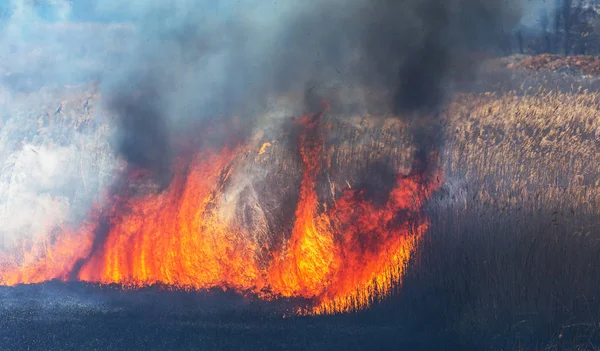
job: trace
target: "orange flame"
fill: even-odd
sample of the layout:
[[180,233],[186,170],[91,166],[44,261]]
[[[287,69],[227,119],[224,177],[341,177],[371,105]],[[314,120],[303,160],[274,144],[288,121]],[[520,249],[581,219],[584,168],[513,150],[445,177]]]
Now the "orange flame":
[[[219,195],[233,169],[235,156],[244,150],[240,147],[198,152],[190,163],[181,158],[175,164],[175,176],[167,191],[134,197],[120,196],[102,215],[107,225],[103,228],[99,214],[95,214],[76,232],[63,231],[53,240],[24,251],[20,258],[10,257],[0,263],[0,284],[37,283],[52,279],[69,280],[74,279],[105,284],[115,283],[136,288],[159,283],[178,288],[198,290],[218,287],[257,294],[263,298],[296,297],[313,300],[312,306],[297,312],[316,314],[344,312],[363,308],[386,296],[394,285],[399,283],[419,237],[427,230],[428,222],[421,214],[424,203],[440,183],[427,181],[427,175],[419,174],[399,177],[386,202],[380,205],[365,200],[361,192],[348,187],[329,209],[322,209],[316,189],[317,177],[321,170],[322,138],[318,135],[319,114],[300,119],[305,130],[299,141],[303,173],[291,237],[275,252],[270,262],[261,262],[257,254],[259,247],[256,237],[232,224],[232,219],[219,213]],[[94,241],[101,236],[104,240],[94,249]],[[259,153],[267,147],[265,142]]]
[[258,152],[258,155],[261,155],[266,152],[266,149],[271,146],[273,145],[269,142],[265,142],[261,147]]

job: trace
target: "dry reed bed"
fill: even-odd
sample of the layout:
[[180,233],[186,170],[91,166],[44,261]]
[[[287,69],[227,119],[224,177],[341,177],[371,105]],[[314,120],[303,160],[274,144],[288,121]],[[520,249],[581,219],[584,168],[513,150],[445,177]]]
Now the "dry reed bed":
[[446,161],[446,173],[451,177],[464,177],[468,183],[480,183],[479,196],[495,203],[515,202],[515,196],[520,197],[534,196],[539,204],[546,206],[570,206],[583,210],[600,211],[600,207],[595,206],[600,198],[600,122],[600,93],[563,94],[554,92],[542,92],[520,97],[513,93],[503,94],[460,95],[450,106],[446,116],[448,123],[448,137],[445,155]]
[[400,292],[411,304],[397,303],[402,312],[429,324],[433,320],[468,346],[476,349],[581,350],[600,344],[600,198],[600,94],[580,90],[568,93],[538,90],[509,92],[502,94],[458,94],[444,116],[447,137],[444,155],[447,184],[431,204],[432,227]]

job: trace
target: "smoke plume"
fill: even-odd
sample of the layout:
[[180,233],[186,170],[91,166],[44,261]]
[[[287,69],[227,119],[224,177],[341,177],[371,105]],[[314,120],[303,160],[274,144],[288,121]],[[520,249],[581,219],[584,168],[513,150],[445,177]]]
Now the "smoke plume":
[[[216,121],[227,126],[235,116],[247,134],[263,127],[256,118],[275,108],[272,101],[296,94],[313,95],[298,99],[289,114],[315,112],[311,101],[328,98],[336,110],[385,110],[411,123],[418,154],[425,155],[440,148],[443,132],[436,118],[457,81],[473,75],[473,54],[479,51],[494,51],[521,20],[523,0],[321,0],[309,1],[281,0],[274,2],[251,0],[196,1],[190,0],[155,1],[79,0],[11,0],[0,6],[0,67],[3,101],[11,101],[12,110],[19,110],[16,97],[41,91],[41,87],[63,87],[67,85],[98,83],[102,104],[94,114],[95,123],[109,123],[115,129],[113,149],[131,165],[145,169],[155,174],[161,183],[168,181],[172,158],[180,152],[185,138],[200,138],[211,144],[223,142],[218,135],[197,135],[196,128]],[[84,179],[97,172],[98,160],[91,160],[73,168],[71,178]],[[73,130],[65,143],[97,142],[97,134]],[[4,125],[28,124],[37,117],[18,119],[3,106]],[[95,194],[102,180],[69,191],[78,194]],[[3,163],[18,143],[0,150]],[[381,98],[376,105],[362,95],[373,93]],[[21,99],[23,106],[34,104],[34,98]],[[359,87],[347,95],[348,87]]]
[[[176,154],[169,134],[188,125],[189,121],[225,120],[239,114],[252,130],[254,116],[264,113],[270,99],[300,91],[318,94],[326,87],[361,86],[366,91],[375,89],[381,92],[386,109],[402,118],[427,120],[425,124],[433,123],[455,79],[461,79],[470,75],[474,66],[470,56],[476,51],[495,49],[500,40],[519,22],[521,10],[519,1],[491,0],[416,1],[321,0],[305,4],[289,1],[270,3],[251,1],[221,3],[222,14],[211,16],[206,3],[179,1],[176,6],[131,4],[129,10],[138,17],[134,20],[142,40],[130,54],[130,67],[125,67],[123,79],[108,89],[112,109],[122,125],[120,150],[127,160],[155,171],[165,171],[169,162],[164,156]],[[414,133],[418,149],[427,148],[441,139],[440,131],[427,132],[428,126],[420,127]],[[337,103],[343,105],[350,102],[343,97]],[[130,95],[135,91],[139,98]],[[131,81],[141,83],[132,86]]]

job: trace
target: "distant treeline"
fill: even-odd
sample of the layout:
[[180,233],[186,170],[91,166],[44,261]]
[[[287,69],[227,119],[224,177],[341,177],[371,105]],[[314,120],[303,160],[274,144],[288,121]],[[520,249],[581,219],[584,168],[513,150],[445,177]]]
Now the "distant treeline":
[[[522,25],[515,30],[509,30],[500,36],[500,42],[489,43],[489,48],[501,55],[508,55],[517,53],[534,55],[544,53],[571,55],[593,55],[600,56],[600,0],[540,0],[551,5],[545,6],[534,15],[536,19],[530,23]],[[106,23],[128,21],[127,15],[113,11],[109,13],[98,11],[94,0],[63,0],[68,3],[70,20],[84,22],[102,22]],[[31,0],[31,4],[36,11],[37,17],[42,20],[51,21],[58,20],[60,11],[55,2],[47,0]],[[9,21],[15,10],[12,1],[0,0],[0,30]]]
[[517,52],[524,54],[535,54],[548,53],[570,55],[600,55],[600,3],[581,0],[552,0],[556,2],[555,10],[543,10],[539,15],[539,21],[531,26],[522,26],[512,37],[506,51]]

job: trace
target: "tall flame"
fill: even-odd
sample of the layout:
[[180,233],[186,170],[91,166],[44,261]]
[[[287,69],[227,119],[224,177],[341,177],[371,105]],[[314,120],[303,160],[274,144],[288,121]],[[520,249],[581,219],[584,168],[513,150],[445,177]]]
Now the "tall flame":
[[[316,186],[321,167],[323,141],[319,133],[320,113],[303,117],[300,121],[304,131],[299,138],[299,148],[303,169],[303,173],[291,236],[274,252],[269,262],[263,262],[257,253],[261,249],[256,237],[219,211],[219,197],[235,165],[234,159],[245,147],[198,151],[190,161],[181,156],[174,165],[175,175],[169,187],[163,192],[137,196],[117,194],[106,209],[97,211],[76,231],[64,230],[54,236],[47,236],[41,245],[33,245],[0,262],[0,284],[37,283],[53,279],[76,280],[106,284],[115,283],[134,288],[158,284],[184,289],[197,290],[219,287],[258,295],[266,299],[281,297],[296,297],[312,300],[311,306],[298,312],[319,314],[351,311],[369,306],[375,300],[385,297],[394,285],[400,283],[406,266],[420,236],[427,230],[428,222],[421,213],[424,202],[439,185],[439,178],[429,174],[400,175],[384,204],[377,204],[366,200],[361,191],[348,187],[328,209],[320,203]],[[270,143],[265,143],[258,153],[263,153]]]

